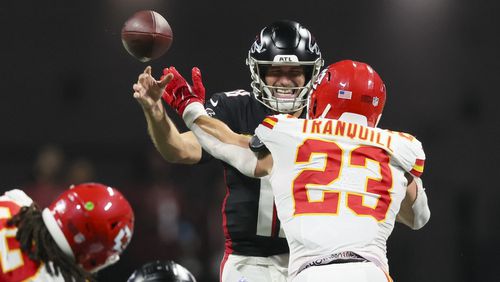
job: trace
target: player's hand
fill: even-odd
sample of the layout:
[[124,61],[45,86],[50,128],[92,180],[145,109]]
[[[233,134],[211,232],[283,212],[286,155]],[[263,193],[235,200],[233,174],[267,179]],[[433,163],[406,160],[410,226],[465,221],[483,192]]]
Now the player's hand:
[[160,99],[164,90],[167,85],[172,79],[174,75],[163,75],[159,81],[154,78],[151,74],[151,68],[149,65],[144,71],[144,72],[139,75],[138,80],[133,86],[134,93],[133,96],[143,108],[144,110],[152,113],[155,118],[162,118],[164,114],[164,109]]
[[164,76],[173,75],[173,77],[166,87],[162,97],[167,104],[168,104],[182,117],[185,109],[189,104],[197,102],[204,105],[205,99],[205,89],[202,80],[200,71],[196,66],[192,70],[192,78],[193,86],[189,85],[187,82],[174,67],[164,69]]

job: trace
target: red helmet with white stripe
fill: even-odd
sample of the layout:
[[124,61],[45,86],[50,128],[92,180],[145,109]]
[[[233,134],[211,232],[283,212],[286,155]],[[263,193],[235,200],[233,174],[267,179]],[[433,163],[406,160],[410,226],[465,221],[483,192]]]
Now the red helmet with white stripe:
[[347,113],[356,115],[366,119],[368,126],[375,127],[380,119],[385,104],[386,96],[386,90],[385,85],[380,77],[368,64],[349,60],[345,60],[330,65],[322,72],[313,88],[308,106],[308,118],[317,118],[321,117],[325,118],[338,119],[343,115]]
[[96,183],[86,183],[73,186],[61,195],[47,208],[42,213],[44,222],[55,241],[65,254],[71,257],[86,270],[94,272],[118,261],[119,257],[131,240],[134,224],[134,216],[131,206],[119,191],[111,187]]

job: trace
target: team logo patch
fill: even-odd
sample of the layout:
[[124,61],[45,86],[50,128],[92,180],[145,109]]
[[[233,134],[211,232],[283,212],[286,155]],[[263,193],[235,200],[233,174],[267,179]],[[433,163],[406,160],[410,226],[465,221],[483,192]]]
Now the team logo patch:
[[295,55],[276,55],[273,60],[273,62],[288,62],[292,63],[293,62],[297,62],[299,61],[297,56]]
[[374,97],[372,102],[373,106],[376,106],[374,107],[378,106],[379,102],[379,98],[378,97]]
[[216,101],[212,99],[210,99],[210,102],[213,107],[216,107],[217,106],[219,101],[218,100]]

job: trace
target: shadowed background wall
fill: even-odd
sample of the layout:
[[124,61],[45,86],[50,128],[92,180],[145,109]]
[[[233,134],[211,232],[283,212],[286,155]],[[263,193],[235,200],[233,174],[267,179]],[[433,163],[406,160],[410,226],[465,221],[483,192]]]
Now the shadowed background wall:
[[[127,54],[120,41],[120,32],[123,22],[138,9],[154,9],[169,21],[174,33],[174,42],[168,53],[150,64],[158,77],[163,67],[172,65],[188,77],[192,66],[198,66],[202,71],[207,94],[243,88],[249,90],[250,76],[244,61],[249,47],[262,27],[278,19],[294,19],[305,25],[315,35],[327,65],[344,58],[367,62],[380,74],[388,88],[388,99],[380,127],[412,133],[422,141],[427,157],[424,179],[432,213],[431,221],[424,229],[414,232],[403,226],[397,226],[388,242],[388,254],[391,274],[396,281],[500,281],[500,271],[496,267],[500,261],[500,225],[498,203],[500,192],[496,179],[499,155],[498,105],[500,101],[497,87],[500,44],[497,1],[438,0],[330,1],[213,1],[104,0],[100,1],[63,1],[1,2],[0,7],[0,25],[2,29],[0,60],[0,192],[16,187],[35,186],[41,165],[36,163],[45,147],[56,148],[62,159],[57,184],[64,185],[80,179],[103,182],[123,190],[139,213],[135,237],[120,263],[106,270],[99,276],[101,281],[124,281],[134,269],[150,259],[176,259],[194,272],[200,281],[216,281],[223,245],[220,223],[220,207],[225,191],[220,163],[214,162],[197,166],[169,165],[160,159],[147,136],[145,119],[139,106],[132,97],[132,85],[146,66]],[[152,219],[144,208],[153,198],[156,202]],[[80,171],[82,164],[88,169],[84,177],[72,170]],[[184,131],[181,121],[170,113]]]

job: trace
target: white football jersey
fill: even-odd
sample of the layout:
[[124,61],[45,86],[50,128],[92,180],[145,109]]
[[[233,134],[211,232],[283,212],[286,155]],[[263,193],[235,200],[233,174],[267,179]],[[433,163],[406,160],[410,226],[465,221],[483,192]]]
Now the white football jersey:
[[22,190],[15,189],[6,192],[0,198],[0,259],[1,263],[0,268],[0,281],[5,282],[16,282],[20,281],[29,282],[64,282],[62,275],[50,274],[48,272],[46,264],[33,260],[26,254],[21,252],[19,242],[15,239],[17,231],[17,227],[9,227],[6,223],[11,217],[17,213],[22,206],[28,206],[32,204],[32,199],[26,195]]
[[407,184],[405,171],[419,177],[423,170],[425,156],[420,142],[411,135],[335,120],[325,119],[307,120],[294,118],[288,115],[278,115],[265,119],[254,132],[272,153],[274,163],[270,177],[279,219],[283,225],[290,249],[289,274],[293,277],[302,265],[314,259],[344,251],[352,251],[375,263],[388,273],[386,242],[393,229],[400,205],[405,196]]

